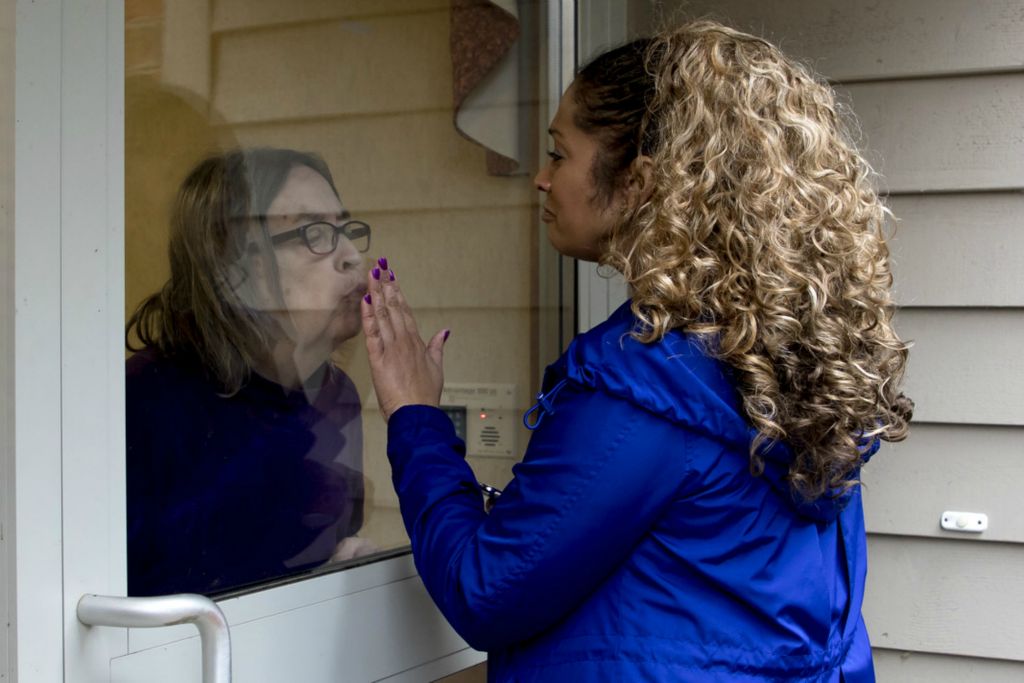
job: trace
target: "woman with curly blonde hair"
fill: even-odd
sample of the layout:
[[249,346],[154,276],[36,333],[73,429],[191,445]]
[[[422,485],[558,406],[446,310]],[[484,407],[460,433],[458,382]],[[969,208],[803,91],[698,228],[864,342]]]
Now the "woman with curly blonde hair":
[[375,387],[388,427],[393,476],[421,577],[443,613],[470,645],[489,651],[489,678],[498,681],[873,681],[871,651],[861,612],[866,570],[866,544],[858,475],[880,442],[905,439],[912,405],[899,391],[908,349],[893,330],[890,270],[884,232],[888,214],[872,185],[871,171],[846,134],[831,88],[766,41],[704,20],[606,52],[581,70],[563,97],[551,127],[551,162],[537,175],[550,241],[563,254],[615,267],[629,282],[632,298],[599,327],[579,336],[547,372],[538,404],[526,415],[534,436],[513,480],[488,516],[449,420],[436,408],[441,391],[443,331],[425,345],[393,276],[372,273],[362,315]]

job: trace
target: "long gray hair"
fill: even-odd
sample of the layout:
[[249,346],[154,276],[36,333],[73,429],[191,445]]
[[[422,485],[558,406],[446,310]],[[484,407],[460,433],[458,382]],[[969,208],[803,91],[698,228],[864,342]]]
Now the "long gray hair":
[[258,299],[246,256],[253,249],[263,252],[270,269],[270,286],[280,299],[280,286],[265,221],[267,211],[295,167],[306,166],[320,174],[338,195],[327,164],[317,155],[285,149],[255,148],[231,151],[204,159],[188,174],[177,195],[172,209],[169,254],[171,276],[159,291],[143,300],[126,325],[126,346],[133,351],[139,350],[129,340],[133,332],[143,345],[156,348],[165,356],[187,356],[199,362],[227,396],[235,393],[245,384],[255,363],[270,353],[273,333],[281,326],[254,302]]

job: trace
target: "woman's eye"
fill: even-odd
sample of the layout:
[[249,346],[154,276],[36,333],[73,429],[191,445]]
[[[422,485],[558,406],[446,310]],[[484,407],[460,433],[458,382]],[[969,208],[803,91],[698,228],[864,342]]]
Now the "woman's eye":
[[306,238],[310,246],[316,249],[325,245],[329,242],[328,226],[321,224],[315,224],[307,227],[306,232]]
[[556,151],[552,150],[547,152],[548,157],[555,162],[562,160],[564,157]]

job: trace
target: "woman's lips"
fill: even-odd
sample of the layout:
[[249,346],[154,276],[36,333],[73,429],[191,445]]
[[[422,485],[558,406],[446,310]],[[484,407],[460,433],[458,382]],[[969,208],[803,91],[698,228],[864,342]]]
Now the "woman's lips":
[[548,209],[544,207],[542,214],[542,221],[546,223],[551,222],[555,219],[555,215]]
[[367,292],[367,285],[363,282],[360,283],[344,294],[339,299],[338,309],[359,308],[359,302]]

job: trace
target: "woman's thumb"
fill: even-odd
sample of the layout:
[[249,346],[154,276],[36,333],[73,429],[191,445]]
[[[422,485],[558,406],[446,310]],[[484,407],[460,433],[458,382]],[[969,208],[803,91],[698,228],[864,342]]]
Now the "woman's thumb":
[[432,360],[439,366],[443,366],[443,347],[450,334],[450,329],[443,329],[434,335],[430,341],[427,348],[428,353]]

